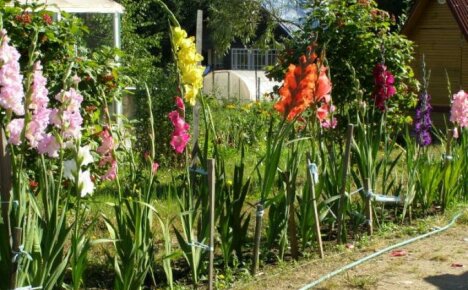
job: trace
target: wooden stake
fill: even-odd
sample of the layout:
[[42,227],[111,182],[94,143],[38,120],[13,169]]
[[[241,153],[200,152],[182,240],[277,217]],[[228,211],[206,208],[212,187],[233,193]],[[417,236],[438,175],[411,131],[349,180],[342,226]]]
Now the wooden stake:
[[347,182],[348,171],[351,153],[351,144],[353,136],[354,124],[348,124],[347,130],[346,141],[346,145],[344,154],[343,158],[342,177],[342,184],[340,192],[340,197],[338,209],[337,230],[337,241],[339,244],[343,242],[346,237],[342,237],[343,231],[343,220],[344,218],[343,213],[343,209],[346,197],[345,194]]
[[210,250],[209,257],[209,290],[213,290],[214,278],[214,250],[215,220],[215,180],[216,182],[215,175],[215,159],[208,159],[207,163],[208,173],[208,179],[210,199],[210,241],[209,248],[210,246],[209,252]]
[[0,127],[0,187],[1,199],[3,203],[1,204],[2,216],[5,227],[5,237],[9,237],[9,244],[11,247],[12,239],[11,228],[9,212],[11,199],[12,178],[11,159],[7,147],[7,142],[5,134],[3,128]]
[[368,221],[367,228],[368,234],[371,235],[373,234],[373,221],[372,202],[372,196],[368,193],[371,191],[370,180],[369,178],[366,178],[364,184],[364,188],[366,197],[365,202],[365,208],[367,223]]
[[307,153],[307,170],[308,174],[307,175],[309,179],[311,185],[312,203],[314,212],[315,226],[315,232],[316,234],[320,257],[323,259],[324,258],[324,254],[322,240],[321,235],[320,222],[317,205],[315,187],[315,180],[313,174],[311,170],[312,166],[310,153]]
[[261,240],[262,216],[263,217],[264,212],[263,205],[261,202],[257,204],[256,213],[256,217],[255,236],[254,240],[255,242],[254,249],[254,253],[252,259],[252,267],[251,272],[252,276],[255,276],[257,272],[258,268],[259,252]]
[[288,228],[288,233],[291,249],[291,255],[293,259],[297,260],[299,255],[297,235],[295,217],[295,209],[294,205],[295,199],[295,194],[294,189],[290,181],[290,176],[289,172],[284,172],[284,181],[286,184],[287,196],[289,205]]
[[[203,11],[201,10],[197,10],[196,31],[196,47],[197,53],[202,54],[203,32]],[[200,108],[200,104],[197,100],[197,102],[193,109],[193,118],[192,129],[193,127],[192,138],[193,144],[194,144],[198,141],[199,133]]]
[[[10,277],[10,289],[16,289],[17,283],[18,261],[19,263],[20,256],[17,256],[15,260],[13,261],[12,266]],[[13,230],[13,252],[15,253],[19,253],[20,251],[21,240],[22,234],[22,229],[17,227],[16,226]]]

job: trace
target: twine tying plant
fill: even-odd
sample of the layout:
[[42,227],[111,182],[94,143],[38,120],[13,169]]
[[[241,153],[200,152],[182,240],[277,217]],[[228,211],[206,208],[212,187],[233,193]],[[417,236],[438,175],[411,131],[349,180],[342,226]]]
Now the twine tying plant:
[[12,251],[13,256],[12,259],[12,263],[17,263],[20,257],[22,256],[26,257],[29,261],[32,261],[33,259],[31,255],[27,252],[24,249],[24,245],[20,245],[18,249],[18,251]]

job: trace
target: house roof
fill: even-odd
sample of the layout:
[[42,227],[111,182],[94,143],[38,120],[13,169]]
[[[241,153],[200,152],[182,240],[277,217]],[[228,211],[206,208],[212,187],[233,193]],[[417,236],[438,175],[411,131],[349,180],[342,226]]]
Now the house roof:
[[[45,3],[47,6],[47,10],[54,11],[63,11],[71,13],[121,13],[125,12],[123,6],[111,0],[39,0],[38,3]],[[31,3],[31,0],[20,0],[19,2],[22,4]]]
[[[445,0],[450,9],[462,32],[468,41],[468,0]],[[424,13],[426,8],[433,0],[418,0],[413,7],[409,17],[402,29],[402,33],[408,35],[410,34],[418,22],[420,18]]]
[[459,25],[461,30],[464,34],[465,37],[468,41],[468,0],[448,0],[447,2],[456,20]]
[[300,5],[294,1],[286,0],[276,0],[274,1],[266,1],[262,4],[264,8],[272,14],[279,18],[279,25],[283,28],[286,33],[290,35],[294,32],[297,31],[302,23],[307,11]]

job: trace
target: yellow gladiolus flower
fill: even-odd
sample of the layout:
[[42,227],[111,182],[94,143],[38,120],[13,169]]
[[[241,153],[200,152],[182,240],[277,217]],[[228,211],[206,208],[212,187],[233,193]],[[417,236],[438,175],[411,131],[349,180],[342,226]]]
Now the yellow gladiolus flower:
[[196,103],[196,98],[198,94],[198,89],[189,85],[184,85],[185,94],[184,96],[186,101],[192,105],[193,107]]
[[172,28],[173,34],[174,49],[177,56],[177,63],[181,76],[181,81],[184,86],[184,99],[192,105],[196,105],[196,98],[200,89],[203,87],[203,75],[204,67],[198,64],[204,59],[196,50],[195,41],[195,37],[187,37],[186,31],[179,27]]
[[178,47],[180,46],[180,42],[184,39],[187,38],[187,34],[185,30],[184,30],[179,27],[175,27],[172,31],[173,31],[173,36],[174,42]]

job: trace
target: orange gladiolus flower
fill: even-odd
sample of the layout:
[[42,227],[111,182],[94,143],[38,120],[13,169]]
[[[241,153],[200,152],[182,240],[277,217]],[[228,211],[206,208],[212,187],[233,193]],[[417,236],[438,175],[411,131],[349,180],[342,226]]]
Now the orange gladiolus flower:
[[289,121],[293,120],[297,116],[298,116],[308,108],[312,104],[319,102],[323,99],[327,100],[330,99],[328,95],[331,90],[331,83],[326,74],[326,67],[320,66],[320,61],[315,54],[313,54],[307,57],[302,55],[299,61],[299,65],[290,64],[285,76],[283,86],[280,88],[279,93],[281,97],[274,107],[279,112]]

